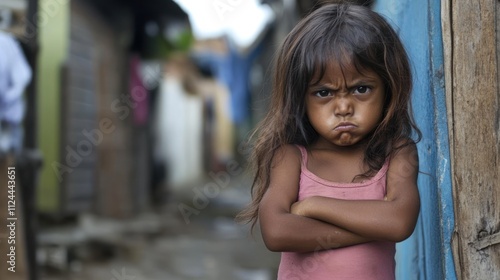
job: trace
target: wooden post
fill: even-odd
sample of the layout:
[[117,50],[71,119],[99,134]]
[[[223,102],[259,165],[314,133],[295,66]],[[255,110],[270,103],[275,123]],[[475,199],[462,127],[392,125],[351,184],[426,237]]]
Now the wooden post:
[[38,274],[36,260],[37,240],[37,208],[36,204],[38,180],[38,175],[42,162],[42,157],[41,153],[38,149],[38,141],[37,117],[38,113],[37,106],[37,82],[38,74],[37,70],[38,66],[37,60],[39,51],[38,34],[38,17],[37,19],[39,0],[26,0],[28,5],[27,10],[25,32],[25,37],[28,39],[26,43],[27,47],[26,52],[28,60],[32,70],[32,79],[26,90],[26,114],[24,122],[25,134],[23,155],[22,160],[19,164],[20,181],[23,187],[22,197],[24,214],[24,220],[27,261],[28,276],[30,280],[34,280],[38,279]]
[[498,48],[499,7],[498,1],[478,0],[473,1],[446,0],[442,2],[442,16],[446,72],[446,80],[447,102],[449,114],[449,128],[456,223],[453,242],[455,264],[458,279],[500,279],[500,182],[500,104],[498,62]]

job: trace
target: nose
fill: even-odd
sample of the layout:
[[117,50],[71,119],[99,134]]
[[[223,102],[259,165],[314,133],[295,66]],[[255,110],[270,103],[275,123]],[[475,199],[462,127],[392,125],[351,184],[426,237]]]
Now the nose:
[[338,97],[335,103],[335,109],[334,107],[335,115],[342,117],[352,115],[353,111],[353,105],[351,100],[347,97]]

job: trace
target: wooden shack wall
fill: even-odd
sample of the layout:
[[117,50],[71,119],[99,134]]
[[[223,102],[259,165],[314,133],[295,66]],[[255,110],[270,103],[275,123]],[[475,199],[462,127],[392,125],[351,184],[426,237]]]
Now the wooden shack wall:
[[500,279],[500,124],[500,105],[498,60],[499,48],[498,43],[500,23],[499,24],[500,6],[498,1],[477,0],[473,1],[445,0],[442,4],[442,16],[444,45],[446,66],[446,89],[451,153],[452,157],[454,199],[456,220],[453,241],[453,250],[458,279]]
[[[80,178],[69,183],[64,187],[66,211],[80,213],[85,210],[92,210],[101,215],[111,217],[124,217],[132,215],[134,208],[133,184],[135,176],[132,144],[133,130],[131,121],[132,107],[127,102],[129,96],[128,65],[129,56],[128,41],[122,39],[130,37],[125,28],[120,29],[101,15],[97,9],[85,1],[73,0],[71,4],[71,14],[70,55],[68,62],[70,69],[69,78],[75,82],[67,93],[73,93],[73,116],[78,113],[76,109],[80,106],[79,111],[86,117],[80,126],[75,123],[69,125],[73,132],[67,130],[67,135],[74,134],[78,138],[72,142],[82,145],[82,149],[75,145],[74,149],[81,154],[83,159],[76,169],[80,169]],[[91,152],[86,152],[83,146],[91,148]],[[95,102],[93,107],[87,104]]]

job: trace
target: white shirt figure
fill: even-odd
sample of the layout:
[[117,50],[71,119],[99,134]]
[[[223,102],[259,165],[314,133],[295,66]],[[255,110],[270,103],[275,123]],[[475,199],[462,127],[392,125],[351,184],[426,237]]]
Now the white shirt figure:
[[20,149],[22,142],[22,130],[21,125],[25,111],[25,106],[23,96],[25,89],[31,80],[32,74],[31,69],[17,40],[10,34],[0,31],[0,124],[0,151],[8,151],[12,149],[16,150]]

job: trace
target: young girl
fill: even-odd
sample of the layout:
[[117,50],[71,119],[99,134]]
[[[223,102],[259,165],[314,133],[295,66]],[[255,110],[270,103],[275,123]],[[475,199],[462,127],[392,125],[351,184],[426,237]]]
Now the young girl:
[[283,252],[277,279],[395,279],[395,243],[406,239],[413,232],[419,211],[419,196],[417,188],[418,159],[415,143],[410,137],[414,134],[420,139],[420,132],[413,122],[409,105],[412,80],[407,55],[396,33],[381,16],[364,7],[332,4],[317,9],[299,23],[286,38],[276,61],[271,109],[259,128],[253,154],[256,171],[252,188],[253,202],[239,217],[252,223],[252,228],[259,219],[264,242],[270,250]]

